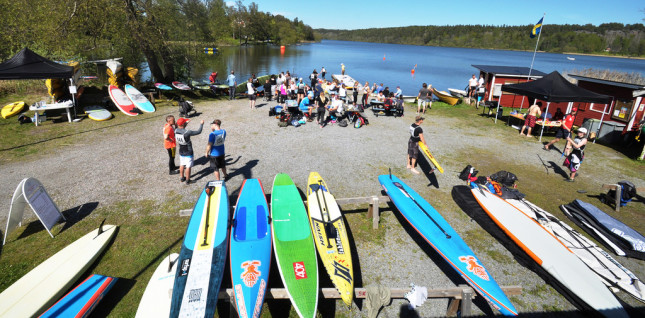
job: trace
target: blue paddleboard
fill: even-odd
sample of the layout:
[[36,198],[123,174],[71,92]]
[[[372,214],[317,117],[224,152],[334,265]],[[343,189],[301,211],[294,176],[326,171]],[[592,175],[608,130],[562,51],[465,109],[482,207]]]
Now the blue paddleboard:
[[118,278],[110,277],[101,275],[93,274],[57,302],[39,317],[87,317],[105,295],[115,284]]
[[237,201],[230,238],[230,261],[231,275],[236,307],[239,318],[255,318],[260,317],[267,285],[271,263],[271,249],[272,245],[271,230],[268,222],[269,218],[269,209],[261,182],[257,179],[247,179],[243,184]]
[[206,185],[195,205],[184,238],[179,257],[171,303],[170,317],[213,317],[216,310],[216,305],[223,276],[228,245],[229,211],[229,205],[227,189],[223,181],[210,181]]
[[161,83],[156,83],[154,84],[157,89],[162,90],[172,90],[173,88],[165,84]]
[[394,175],[380,175],[378,178],[381,185],[403,216],[412,226],[438,253],[443,258],[465,279],[467,283],[489,302],[491,306],[497,309],[504,315],[513,316],[518,313],[508,298],[467,245],[444,218],[423,198]]
[[130,98],[136,107],[143,112],[154,112],[155,108],[153,104],[139,91],[133,86],[129,84],[125,84],[125,91],[126,95]]

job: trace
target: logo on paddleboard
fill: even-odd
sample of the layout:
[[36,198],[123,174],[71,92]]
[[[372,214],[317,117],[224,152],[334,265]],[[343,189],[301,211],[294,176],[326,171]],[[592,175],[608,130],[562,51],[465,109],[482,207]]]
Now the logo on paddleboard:
[[349,283],[353,282],[352,281],[352,276],[350,271],[348,267],[344,266],[339,263],[335,261],[334,260],[333,266],[335,270],[334,275],[343,279]]
[[467,256],[460,256],[459,259],[462,262],[467,264],[467,270],[473,273],[477,276],[484,280],[489,281],[490,279],[484,267],[477,263],[477,259],[473,256],[469,255]]
[[306,279],[307,277],[307,275],[305,267],[304,262],[294,262],[293,265],[295,276],[295,277],[297,280],[302,279]]
[[182,260],[180,276],[184,276],[188,275],[190,264],[191,259],[189,258]]
[[253,287],[257,281],[261,273],[258,269],[259,266],[261,266],[261,262],[257,260],[253,260],[251,261],[247,261],[241,264],[241,268],[244,270],[240,276],[243,281],[247,287]]
[[189,303],[194,302],[199,302],[201,299],[202,289],[200,288],[198,289],[191,289],[189,292],[188,299],[189,297]]
[[236,298],[238,310],[238,315],[239,313],[240,318],[247,318],[247,311],[243,293],[241,284],[237,284],[235,287]]

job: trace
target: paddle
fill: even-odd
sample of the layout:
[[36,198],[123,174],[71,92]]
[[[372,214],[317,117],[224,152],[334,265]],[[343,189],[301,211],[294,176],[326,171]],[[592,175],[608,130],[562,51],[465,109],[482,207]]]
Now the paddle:
[[432,221],[443,233],[446,237],[448,239],[452,238],[451,237],[432,217],[413,197],[409,194],[399,182],[393,182],[394,185],[398,188],[420,208]]
[[204,231],[204,240],[201,246],[206,246],[208,245],[207,241],[209,224],[210,203],[210,199],[213,192],[214,186],[207,186],[206,190],[205,191],[207,195],[207,207]]

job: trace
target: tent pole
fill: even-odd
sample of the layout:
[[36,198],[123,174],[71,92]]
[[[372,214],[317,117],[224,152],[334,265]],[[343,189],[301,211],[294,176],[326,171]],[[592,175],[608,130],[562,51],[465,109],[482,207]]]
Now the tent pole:
[[546,110],[544,114],[544,118],[542,122],[543,123],[542,126],[539,139],[539,141],[540,143],[543,135],[544,128],[546,123],[546,120],[549,108],[550,102],[547,102],[547,105]]
[[[597,132],[596,133],[596,137],[593,142],[594,144],[599,137],[600,137],[599,135],[601,127],[603,122],[607,107],[607,104],[605,104],[605,106],[603,110],[603,113],[601,117]],[[610,108],[611,110],[611,105],[613,105],[615,100],[614,99],[612,96],[612,100],[610,104]]]

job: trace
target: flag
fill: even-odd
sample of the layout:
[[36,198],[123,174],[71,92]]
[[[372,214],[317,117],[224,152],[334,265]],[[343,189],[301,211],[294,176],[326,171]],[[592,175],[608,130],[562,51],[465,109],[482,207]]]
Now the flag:
[[532,29],[531,32],[530,37],[533,38],[539,34],[541,30],[543,19],[544,17],[538,21]]

